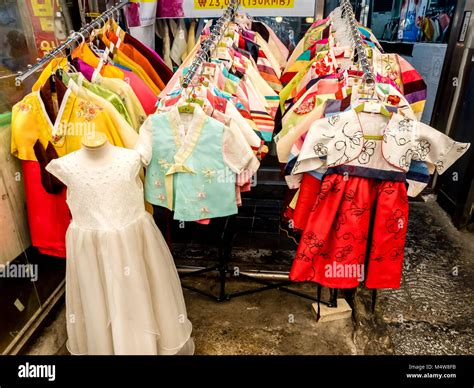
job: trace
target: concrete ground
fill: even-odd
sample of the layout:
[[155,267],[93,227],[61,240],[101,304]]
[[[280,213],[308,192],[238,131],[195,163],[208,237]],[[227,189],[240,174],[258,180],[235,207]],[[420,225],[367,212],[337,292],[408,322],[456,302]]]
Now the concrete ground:
[[[197,355],[279,355],[392,354],[474,354],[474,340],[472,324],[474,313],[472,298],[474,287],[474,239],[471,233],[456,231],[446,215],[435,202],[422,203],[412,203],[406,253],[403,283],[399,290],[382,290],[378,292],[376,312],[371,312],[371,293],[360,287],[350,301],[353,308],[353,318],[318,324],[311,310],[311,301],[276,290],[267,291],[234,299],[221,304],[189,290],[184,291],[190,320],[193,324]],[[42,331],[26,350],[24,354],[66,354],[65,306],[60,306]],[[211,277],[185,279],[187,284],[217,292],[217,286]],[[237,278],[230,278],[227,292],[239,291],[257,285]],[[315,285],[297,284],[291,287],[315,296]]]

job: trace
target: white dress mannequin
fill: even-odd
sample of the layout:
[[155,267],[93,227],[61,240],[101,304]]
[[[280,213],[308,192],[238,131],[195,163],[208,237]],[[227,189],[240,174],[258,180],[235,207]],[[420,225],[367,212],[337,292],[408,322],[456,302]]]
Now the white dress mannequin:
[[116,354],[126,355],[135,354],[155,355],[166,354],[194,354],[194,344],[191,337],[192,325],[188,319],[180,281],[169,249],[151,215],[144,210],[143,187],[139,175],[141,164],[140,155],[135,151],[113,146],[105,139],[89,138],[83,140],[83,148],[51,162],[46,169],[65,183],[68,189],[68,204],[73,218],[66,235],[67,265],[66,272],[66,301],[68,348],[71,354],[107,355]]
[[114,152],[113,147],[109,142],[106,137],[103,133],[99,132],[100,135],[96,135],[92,138],[88,136],[84,136],[82,140],[82,145],[81,149],[77,151],[79,160],[83,163],[89,167],[100,167],[105,164],[112,163],[113,161]]

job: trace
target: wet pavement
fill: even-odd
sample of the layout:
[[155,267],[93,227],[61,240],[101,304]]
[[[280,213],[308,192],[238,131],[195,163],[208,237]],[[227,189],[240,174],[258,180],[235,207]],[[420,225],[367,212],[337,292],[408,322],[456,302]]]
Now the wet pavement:
[[[333,322],[316,323],[310,300],[276,290],[266,291],[219,303],[192,291],[184,290],[189,317],[193,324],[197,355],[214,354],[404,354],[474,354],[472,321],[474,316],[472,298],[474,282],[474,235],[456,230],[447,216],[435,202],[410,204],[410,216],[402,287],[398,290],[382,290],[378,292],[375,313],[371,311],[372,292],[360,287],[350,300],[353,310],[353,318]],[[245,235],[237,236],[231,264],[245,269],[256,265],[271,268],[272,260],[277,259],[275,269],[288,270],[291,263],[294,243],[286,241],[282,232],[271,231],[274,249],[264,246],[262,239],[256,240],[252,229],[248,229]],[[62,306],[25,353],[30,354],[67,354],[65,347],[64,306]],[[189,246],[185,249],[177,246],[174,253],[178,264],[208,264],[217,253],[211,249],[203,252]],[[217,294],[219,288],[214,276],[187,278],[182,282]],[[226,292],[241,291],[258,285],[241,278],[229,277]],[[296,284],[291,288],[315,296],[316,288],[311,284]],[[258,244],[253,250],[246,244]],[[257,228],[254,233],[264,233]]]
[[411,212],[406,247],[403,282],[402,287],[398,290],[385,290],[380,292],[379,305],[388,329],[396,354],[432,354],[436,355],[453,354],[474,354],[474,331],[473,327],[474,313],[473,297],[474,285],[474,233],[459,232],[451,223],[448,216],[434,203],[414,203],[409,206]]

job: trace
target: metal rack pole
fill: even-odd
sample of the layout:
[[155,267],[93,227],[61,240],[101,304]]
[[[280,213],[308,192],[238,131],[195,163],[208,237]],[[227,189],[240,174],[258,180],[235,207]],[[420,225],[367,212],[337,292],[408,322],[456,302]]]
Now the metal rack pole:
[[352,6],[349,0],[341,0],[340,4],[342,8],[345,12],[345,18],[348,24],[348,28],[350,29],[352,38],[357,54],[360,65],[364,74],[363,77],[365,83],[371,86],[375,84],[376,80],[375,74],[373,72],[368,60],[366,51],[363,45],[363,42],[359,31],[357,25],[357,23]]
[[206,60],[207,52],[212,49],[215,48],[221,39],[227,25],[232,20],[239,5],[239,0],[231,0],[227,8],[224,13],[211,28],[210,36],[203,42],[201,47],[187,72],[182,83],[183,88],[188,87],[200,66]]
[[88,36],[97,28],[99,28],[107,22],[107,20],[124,7],[129,1],[122,1],[107,10],[85,27],[69,36],[67,40],[53,50],[44,55],[43,58],[37,60],[35,64],[26,66],[28,69],[24,72],[19,72],[15,80],[16,86],[20,86],[23,81],[32,75],[38,70],[54,58],[62,53],[65,49],[70,48],[73,44],[87,36]]

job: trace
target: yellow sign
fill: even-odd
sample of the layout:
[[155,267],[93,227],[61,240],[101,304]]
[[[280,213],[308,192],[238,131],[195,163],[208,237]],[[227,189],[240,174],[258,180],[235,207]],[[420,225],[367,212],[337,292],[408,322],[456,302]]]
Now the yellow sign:
[[[241,0],[240,5],[245,8],[294,8],[294,0]],[[216,9],[220,9],[225,8],[229,5],[229,0],[194,0],[195,10]]]

